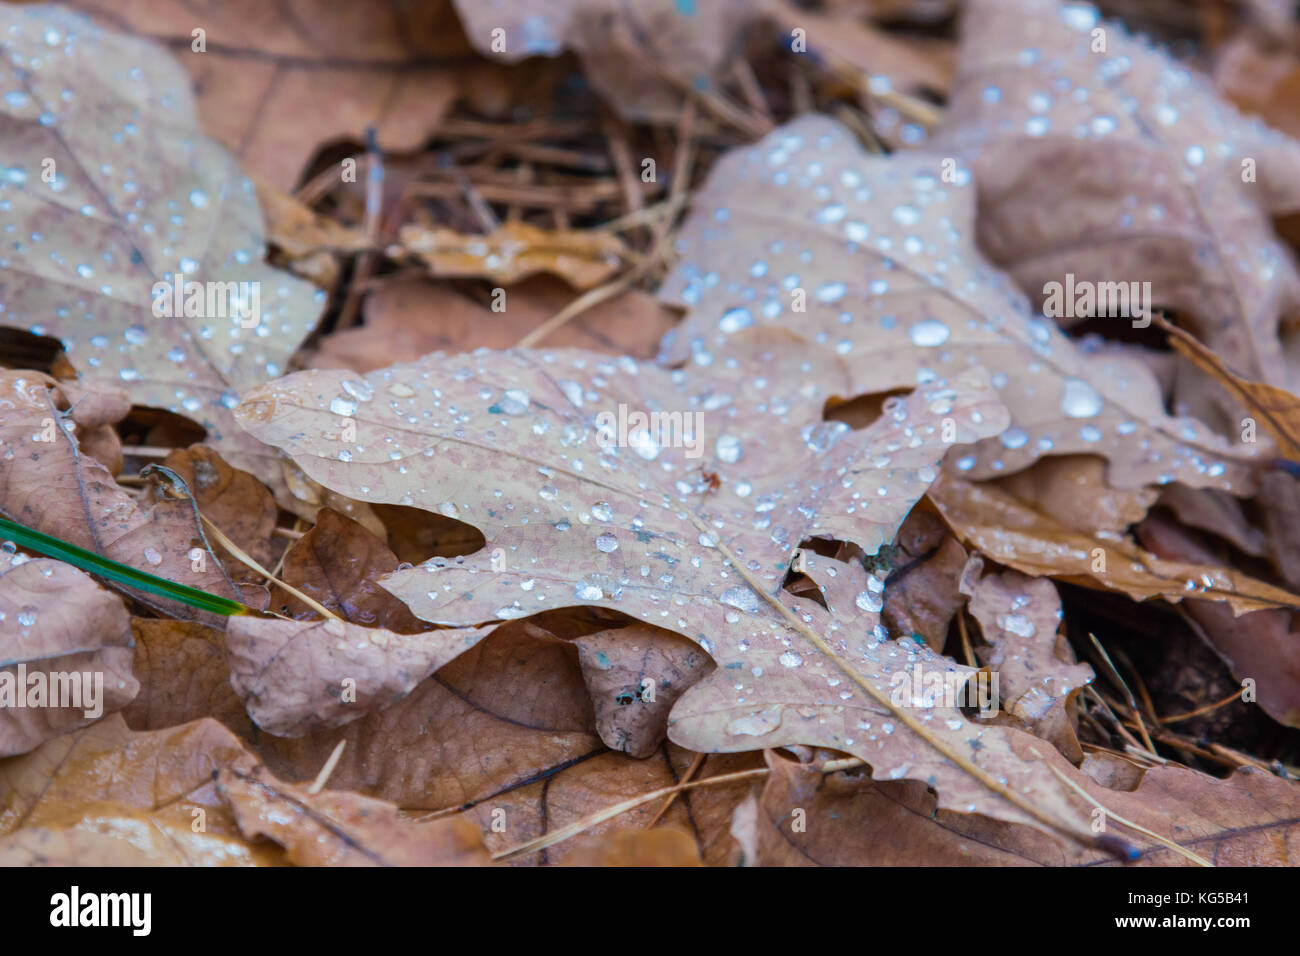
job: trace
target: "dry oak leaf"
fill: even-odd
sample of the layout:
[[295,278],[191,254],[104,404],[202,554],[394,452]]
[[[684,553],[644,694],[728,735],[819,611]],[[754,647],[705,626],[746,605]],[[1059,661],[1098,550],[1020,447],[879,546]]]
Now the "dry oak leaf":
[[372,710],[390,706],[448,661],[467,650],[493,628],[447,628],[420,634],[402,634],[380,628],[366,627],[337,619],[300,621],[244,616],[231,618],[227,626],[226,645],[233,688],[246,703],[249,715],[260,729],[278,736],[296,736],[349,723]]
[[[1290,727],[1300,727],[1300,624],[1293,609],[1274,608],[1260,610],[1237,617],[1221,604],[1189,599],[1184,608],[1196,631],[1225,662],[1239,680],[1254,679],[1257,703],[1275,720]],[[1209,565],[1216,564],[1218,556],[1173,522],[1151,515],[1134,531],[1144,547],[1165,559]]]
[[[574,298],[571,288],[557,277],[539,276],[513,286],[507,293],[507,312],[495,312],[443,283],[421,277],[401,279],[381,285],[367,295],[364,306],[365,324],[327,334],[307,363],[314,368],[348,368],[358,372],[368,372],[437,351],[470,351],[481,347],[502,349],[511,347],[532,330],[567,306]],[[679,318],[647,292],[632,289],[600,303],[571,320],[546,338],[551,347],[579,347],[642,358],[653,358],[663,335]]]
[[975,0],[966,7],[958,73],[946,117],[929,146],[969,159],[979,186],[979,247],[1040,302],[1048,282],[1073,283],[1149,282],[1152,305],[1172,308],[1195,318],[1197,335],[1233,369],[1276,386],[1294,384],[1285,366],[1278,318],[1300,310],[1300,278],[1293,259],[1273,234],[1270,216],[1300,209],[1300,186],[1293,173],[1300,161],[1300,143],[1242,115],[1220,98],[1204,77],[1114,23],[1104,23],[1090,4],[1051,0]]
[[752,146],[732,150],[715,164],[676,243],[681,259],[660,292],[665,302],[690,308],[682,325],[665,337],[665,358],[726,356],[736,332],[752,325],[779,325],[843,359],[851,373],[850,393],[884,393],[955,375],[975,364],[985,367],[1011,415],[1010,427],[974,448],[953,453],[947,464],[970,477],[982,479],[1015,472],[1045,455],[1097,453],[1110,461],[1109,482],[1120,489],[1168,482],[1249,490],[1247,463],[1258,454],[1256,445],[1231,444],[1199,422],[1166,416],[1157,381],[1138,360],[1119,354],[1090,354],[1032,310],[1007,279],[983,259],[974,244],[975,191],[967,171],[955,167],[954,182],[943,179],[944,157],[918,154],[867,155],[847,128],[825,117],[807,116],[786,125]]
[[608,867],[682,867],[703,865],[698,847],[693,837],[685,831],[674,827],[657,827],[651,830],[621,829],[598,836],[589,836],[577,841],[563,861],[563,866]]
[[242,737],[251,739],[257,732],[232,686],[223,630],[192,622],[136,617],[130,621],[135,642],[134,673],[140,684],[140,692],[121,713],[132,731],[161,730],[211,716]]
[[1054,583],[1044,578],[1031,578],[1014,571],[986,574],[974,587],[969,606],[992,650],[980,660],[997,675],[1001,709],[1023,721],[1034,734],[1049,742],[1074,763],[1082,762],[1083,754],[1077,740],[1069,707],[1072,696],[1095,677],[1090,665],[1075,662],[1072,651],[1058,631],[1062,615],[1061,602]]
[[611,0],[453,0],[470,42],[481,54],[512,64],[531,56],[555,56],[570,48],[582,58],[588,82],[623,118],[638,122],[675,123],[688,89],[707,90],[716,85],[735,52],[738,34],[763,6],[739,0],[643,0],[635,5]]
[[260,768],[249,773],[237,768],[221,768],[216,775],[216,791],[228,804],[242,833],[250,839],[265,837],[283,846],[289,862],[302,866],[468,866],[492,864],[476,824],[460,816],[419,823],[403,819],[395,805],[353,793],[327,791],[314,795],[305,788],[280,782]]
[[1157,597],[1175,603],[1187,597],[1225,602],[1236,615],[1263,608],[1300,607],[1299,596],[1220,565],[1165,560],[1142,549],[1128,536],[1104,531],[1091,535],[1068,529],[1049,516],[989,483],[976,484],[944,473],[926,493],[957,536],[968,548],[1032,577],[1047,576],[1088,587],[1118,590],[1139,601]]
[[147,41],[102,30],[83,17],[56,7],[18,7],[0,6],[0,89],[0,202],[9,236],[0,252],[0,284],[5,304],[0,323],[60,338],[71,361],[89,382],[123,386],[135,404],[158,407],[194,419],[229,462],[281,487],[277,459],[236,427],[229,413],[246,387],[280,374],[295,348],[314,326],[325,298],[307,283],[265,265],[262,224],[254,188],[226,152],[198,130],[187,77],[174,60]]
[[[911,707],[890,702],[890,676],[919,664],[962,685],[972,672],[908,641],[897,646],[876,626],[883,583],[860,566],[818,557],[813,572],[831,609],[781,590],[796,544],[814,536],[851,541],[870,554],[891,539],[949,448],[941,433],[945,419],[958,442],[971,442],[1005,428],[1006,416],[979,367],[922,384],[863,432],[820,418],[827,400],[852,393],[850,375],[839,359],[781,334],[778,344],[734,340],[729,359],[674,372],[624,359],[567,350],[435,355],[358,378],[335,370],[300,373],[250,392],[238,415],[256,437],[284,449],[310,477],[352,498],[424,507],[472,524],[483,532],[487,547],[474,554],[395,573],[381,582],[425,621],[470,627],[575,605],[604,606],[694,639],[719,666],[680,697],[670,716],[669,739],[697,751],[737,751],[799,743],[844,750],[870,761],[880,776],[917,777],[938,788],[944,805],[1071,829],[1073,808],[1055,781],[1028,762],[1008,758],[1012,731],[969,723],[956,706]],[[599,412],[617,417],[619,407],[676,415],[681,431],[612,426]],[[1012,801],[988,788],[995,775],[1014,781]],[[340,415],[356,422],[355,441],[341,441]],[[851,664],[838,665],[815,645],[823,641]],[[718,488],[702,477],[704,468],[719,475]]]
[[[349,622],[368,627],[377,627],[403,634],[414,634],[428,630],[427,626],[412,615],[405,605],[379,586],[376,579],[397,569],[400,562],[384,541],[358,523],[330,508],[323,508],[317,513],[316,525],[288,549],[281,565],[279,578]],[[299,620],[318,618],[317,613],[278,586],[272,586],[271,607]]]
[[[933,794],[916,781],[869,781],[858,771],[824,774],[815,765],[801,764],[769,752],[768,764],[772,771],[759,802],[756,839],[760,865],[946,866],[1105,865],[1109,858],[1093,850],[1072,858],[1057,844],[1032,829],[975,815],[956,815],[937,807]],[[1033,745],[1058,770],[1113,813],[1133,821],[1219,866],[1289,866],[1300,853],[1300,821],[1296,816],[1297,784],[1253,769],[1240,770],[1223,780],[1173,765],[1148,769],[1134,791],[1109,790],[1098,784],[1041,741]],[[1194,861],[1111,820],[1110,830],[1132,836],[1142,850],[1137,866],[1191,866]],[[803,808],[810,826],[793,828],[793,808]]]
[[[196,8],[185,0],[77,0],[76,6],[106,23],[166,42],[191,76],[203,127],[238,158],[245,169],[281,189],[292,189],[315,151],[335,140],[363,141],[366,128],[373,127],[382,149],[401,152],[417,149],[437,127],[461,90],[456,73],[472,60],[453,11],[443,2],[411,4],[393,0],[371,0],[363,4],[334,3],[329,0],[294,0],[269,4],[261,0],[229,0]],[[206,50],[195,52],[192,30],[204,29]]]
[[131,671],[133,654],[130,620],[120,597],[99,587],[87,574],[61,562],[12,556],[0,568],[0,757],[30,751],[44,741],[94,721],[127,705],[140,688]]
[[401,821],[394,806],[352,793],[329,792],[313,795],[272,778],[231,732],[209,718],[156,732],[132,733],[117,714],[85,730],[49,742],[33,753],[0,763],[0,861],[30,864],[68,863],[68,852],[90,852],[76,863],[177,865],[384,864],[487,862],[480,842],[474,849],[476,834],[463,820],[418,824]]
[[0,865],[279,865],[284,855],[273,845],[245,840],[212,784],[216,768],[235,766],[251,771],[257,762],[231,733],[214,720],[203,720],[150,733],[132,733],[117,714],[80,731],[51,740],[29,754],[0,761]]
[[538,273],[550,273],[561,277],[575,287],[583,290],[599,284],[617,271],[628,251],[616,234],[591,230],[548,230],[520,222],[508,222],[486,235],[460,233],[445,227],[404,226],[400,231],[400,246],[391,251],[395,256],[403,252],[417,257],[426,264],[433,275],[441,278],[474,277],[505,284],[511,284]]
[[[186,449],[174,449],[161,463],[181,477],[203,516],[211,521],[237,546],[264,567],[272,564],[272,537],[278,513],[274,498],[265,485],[249,473],[232,467],[211,447],[196,443]],[[139,501],[146,508],[166,499],[162,483],[148,485]],[[211,542],[228,565],[235,560],[222,546]]]
[[[39,373],[2,370],[0,380],[0,513],[35,529],[139,570],[222,596],[241,599],[218,560],[193,561],[191,551],[202,546],[190,501],[173,499],[142,507],[119,486],[101,463],[82,454],[66,418],[76,419],[76,409],[64,411],[68,403],[64,387]],[[133,589],[121,588],[137,600],[178,617],[192,618],[201,614],[186,605]]]

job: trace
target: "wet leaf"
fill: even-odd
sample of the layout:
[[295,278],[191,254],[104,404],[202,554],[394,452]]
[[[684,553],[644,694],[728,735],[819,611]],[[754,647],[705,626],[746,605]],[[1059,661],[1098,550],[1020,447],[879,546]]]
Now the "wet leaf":
[[6,555],[0,570],[0,757],[27,752],[48,740],[127,706],[140,687],[131,670],[133,652],[129,617],[119,597],[99,587],[89,576],[66,564],[44,559],[27,561]]
[[207,429],[207,440],[233,464],[281,487],[276,459],[234,425],[230,412],[244,388],[282,373],[293,350],[314,326],[323,301],[308,284],[263,264],[263,229],[255,192],[226,151],[198,131],[188,78],[172,58],[151,43],[98,28],[84,18],[50,7],[6,7],[0,8],[1,85],[7,94],[0,115],[0,196],[7,220],[25,240],[7,252],[0,274],[6,292],[2,324],[59,337],[72,363],[89,382],[125,387],[133,402],[187,416]]
[[1256,445],[1231,444],[1199,422],[1166,415],[1156,381],[1140,361],[1115,353],[1089,354],[1070,341],[1053,323],[1033,314],[1024,298],[979,253],[974,244],[975,191],[967,170],[955,166],[949,183],[942,155],[867,156],[846,128],[824,117],[798,118],[751,147],[731,151],[715,165],[676,244],[683,257],[661,292],[667,302],[691,309],[665,349],[670,359],[730,354],[730,338],[750,325],[778,325],[844,358],[851,371],[850,394],[890,392],[954,375],[976,363],[985,367],[1011,415],[1011,426],[977,446],[952,455],[946,464],[971,478],[984,479],[1020,470],[1044,455],[1098,454],[1110,461],[1109,482],[1120,489],[1167,482],[1248,490],[1251,480],[1244,464],[1256,455]]

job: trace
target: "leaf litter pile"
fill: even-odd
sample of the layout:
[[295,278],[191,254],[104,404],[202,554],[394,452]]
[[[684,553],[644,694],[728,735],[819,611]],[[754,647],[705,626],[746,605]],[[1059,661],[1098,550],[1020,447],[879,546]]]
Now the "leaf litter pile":
[[1300,70],[1300,31],[1270,3],[1093,6],[1052,0],[908,0],[357,4],[235,0],[209,5],[88,0],[68,6],[0,3],[0,864],[1290,865],[1300,853],[1300,279],[1300,116],[1285,87]]

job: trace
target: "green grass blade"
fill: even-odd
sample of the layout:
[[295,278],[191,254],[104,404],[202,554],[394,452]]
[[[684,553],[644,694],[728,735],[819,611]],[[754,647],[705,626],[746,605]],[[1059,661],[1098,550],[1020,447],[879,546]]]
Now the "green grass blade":
[[96,576],[174,600],[198,609],[225,616],[257,614],[254,610],[236,601],[215,595],[150,574],[117,562],[7,519],[0,517],[0,533],[21,546],[67,563]]

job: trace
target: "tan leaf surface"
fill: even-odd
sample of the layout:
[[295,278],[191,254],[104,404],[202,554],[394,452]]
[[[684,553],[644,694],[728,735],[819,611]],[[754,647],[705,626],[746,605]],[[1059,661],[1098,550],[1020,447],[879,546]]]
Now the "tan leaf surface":
[[[0,449],[0,513],[35,529],[148,573],[223,596],[240,598],[217,560],[209,556],[197,571],[189,552],[201,545],[190,501],[164,500],[144,509],[120,488],[101,463],[80,453],[77,440],[63,419],[68,402],[61,385],[37,373],[0,370]],[[191,607],[131,589],[132,596],[150,606],[165,608],[176,617],[193,617],[200,613]],[[54,429],[53,442],[44,441],[48,421]]]
[[[1209,81],[1114,23],[1101,24],[1091,6],[1046,0],[977,0],[967,6],[957,75],[946,120],[931,145],[971,159],[979,186],[981,248],[1037,299],[1047,283],[1073,273],[1075,282],[1148,281],[1154,305],[1173,308],[1196,318],[1196,335],[1231,367],[1252,378],[1283,387],[1289,382],[1277,333],[1279,317],[1300,308],[1300,278],[1293,261],[1273,235],[1269,216],[1300,208],[1300,188],[1292,171],[1300,161],[1300,144],[1244,116],[1218,97]],[[1103,26],[1107,49],[1093,53],[1093,28]],[[1247,158],[1256,166],[1255,182],[1242,175]]]
[[[1045,866],[1106,864],[1108,858],[1094,851],[1072,859],[1041,834],[1019,825],[999,823],[977,815],[961,816],[936,807],[934,797],[920,782],[869,781],[857,771],[825,775],[813,767],[769,754],[772,773],[761,797],[757,828],[760,863],[766,865]],[[1108,790],[1080,772],[1042,742],[1036,744],[1054,766],[1111,811],[1144,826],[1218,866],[1292,866],[1300,850],[1300,828],[1294,810],[1298,785],[1256,770],[1240,770],[1225,781],[1173,765],[1148,770],[1134,792]],[[1106,830],[1133,839],[1143,850],[1137,866],[1193,866],[1189,859],[1110,820]],[[794,807],[805,810],[805,828],[798,832],[792,825]]]
[[[388,282],[368,294],[364,307],[365,325],[327,334],[308,363],[314,368],[348,368],[362,373],[418,358],[433,351],[471,351],[476,348],[509,348],[571,302],[575,296],[573,290],[556,278],[538,276],[509,288],[505,313],[494,312],[443,283],[419,278]],[[587,310],[546,338],[552,347],[579,347],[642,358],[652,358],[664,333],[676,323],[676,315],[645,291],[629,290]]]
[[997,674],[1002,709],[1024,722],[1033,733],[1057,747],[1072,763],[1083,760],[1069,708],[1071,696],[1095,677],[1090,665],[1077,663],[1067,641],[1058,632],[1062,615],[1060,598],[1052,581],[1041,578],[1030,578],[1013,571],[985,575],[974,588],[969,607],[992,651],[980,659]]
[[[397,151],[415,150],[434,131],[460,91],[456,71],[465,69],[468,50],[452,9],[443,2],[408,5],[394,0],[371,0],[364,4],[339,4],[324,0],[299,0],[270,4],[257,0],[238,0],[196,8],[184,0],[77,0],[75,5],[111,26],[133,30],[165,42],[188,72],[196,91],[198,114],[206,131],[238,157],[244,168],[281,189],[292,189],[315,150],[333,140],[362,141],[366,127],[373,125],[382,148]],[[207,52],[193,52],[193,29],[206,30]]]
[[433,275],[443,278],[478,277],[508,285],[538,273],[546,272],[562,277],[576,288],[585,289],[599,284],[616,272],[628,250],[614,233],[576,230],[547,230],[521,222],[508,222],[486,235],[464,234],[442,227],[404,226],[400,233],[401,249],[425,262]]
[[366,627],[339,620],[293,621],[246,616],[230,618],[225,638],[233,686],[247,704],[249,715],[261,729],[279,736],[299,736],[311,730],[326,729],[355,720],[371,710],[384,708],[399,700],[442,665],[477,642],[491,629],[443,629],[421,634],[401,634],[375,627]]
[[[316,525],[287,550],[279,578],[349,622],[368,627],[377,627],[403,634],[414,634],[429,630],[407,607],[377,584],[378,578],[397,569],[399,561],[387,544],[360,524],[327,507],[317,512]],[[278,586],[273,586],[270,605],[299,620],[318,618],[318,613]]]
[[[272,563],[272,535],[278,513],[274,499],[268,488],[250,473],[232,467],[212,448],[199,444],[170,452],[161,464],[174,471],[185,481],[201,513],[214,524],[235,544],[256,561],[268,568]],[[148,508],[163,500],[162,483],[147,486],[140,503]],[[211,542],[228,567],[235,567],[234,558],[215,542]]]
[[[90,381],[126,387],[133,403],[161,408],[196,420],[229,462],[279,486],[276,457],[239,430],[229,415],[242,389],[280,374],[294,349],[313,327],[324,300],[309,284],[263,264],[263,231],[254,189],[225,150],[198,131],[188,78],[174,60],[150,42],[102,30],[83,18],[53,7],[0,7],[1,84],[19,93],[0,106],[0,197],[7,221],[25,239],[7,252],[0,274],[5,290],[4,324],[60,338],[73,365]],[[210,282],[201,315],[154,315],[153,285],[173,282],[179,273],[189,282]],[[246,329],[230,304],[255,302],[261,315]],[[36,57],[42,68],[18,71],[14,64]],[[55,163],[52,183],[41,179],[46,157]]]
[[1141,549],[1129,537],[1108,533],[1091,536],[1070,530],[1016,498],[987,484],[976,484],[944,474],[926,493],[964,544],[996,561],[1034,577],[1051,576],[1077,584],[1120,590],[1138,601],[1158,596],[1174,603],[1190,597],[1225,602],[1236,615],[1262,608],[1300,605],[1300,597],[1231,569],[1217,565],[1165,560]]
[[[733,52],[736,34],[762,7],[739,0],[709,0],[685,5],[674,0],[645,0],[633,5],[606,0],[453,0],[470,42],[479,53],[511,64],[535,55],[556,56],[568,48],[580,54],[589,84],[627,120],[670,123],[676,121],[687,88],[708,89],[717,83]],[[494,43],[497,29],[504,30],[504,50]]]
[[87,574],[60,562],[43,559],[26,561],[18,557],[0,564],[0,757],[28,752],[43,742],[127,706],[141,686],[132,675],[132,641],[129,617],[119,597],[99,587]]
[[[980,767],[994,767],[1057,822],[1075,812],[1053,781],[1010,755],[1009,730],[969,724],[954,705],[922,709],[917,718],[888,704],[890,676],[919,662],[962,683],[971,672],[909,642],[898,648],[875,631],[881,583],[858,566],[823,558],[815,575],[832,610],[782,594],[781,586],[795,543],[814,536],[848,539],[871,554],[891,538],[949,447],[939,433],[946,417],[964,442],[999,431],[1006,421],[980,369],[924,384],[863,432],[819,420],[828,397],[851,394],[847,372],[837,359],[782,338],[782,363],[802,375],[773,381],[761,372],[775,354],[762,341],[734,342],[730,360],[680,373],[574,351],[433,356],[356,379],[336,371],[301,373],[250,394],[240,418],[257,437],[283,448],[310,477],[351,497],[421,506],[472,524],[483,532],[488,546],[474,555],[398,572],[383,582],[423,619],[454,626],[475,626],[555,607],[600,604],[693,638],[716,660],[719,669],[686,692],[671,712],[669,739],[695,750],[732,751],[800,743],[849,751],[871,761],[878,774],[928,778],[946,804],[1019,818],[1024,811],[991,796]],[[683,451],[634,434],[625,448],[597,435],[594,414],[618,408],[707,409],[691,429],[712,454],[696,467]],[[816,632],[848,658],[872,691],[858,690],[807,635]],[[357,421],[356,444],[338,441],[337,416],[347,414]],[[716,489],[692,476],[705,464],[725,477]]]
[[563,866],[610,867],[644,867],[648,866],[677,867],[702,865],[698,848],[692,836],[682,829],[661,827],[651,830],[620,829],[605,835],[578,840],[563,862]]
[[805,115],[749,147],[732,150],[715,164],[676,243],[682,258],[663,286],[664,301],[691,309],[682,325],[665,343],[668,358],[730,353],[729,339],[750,325],[778,325],[845,358],[851,372],[850,394],[890,392],[953,375],[975,363],[987,369],[1012,419],[1001,435],[950,457],[949,464],[970,477],[984,479],[1018,471],[1044,455],[1097,454],[1109,459],[1109,482],[1120,489],[1174,481],[1248,491],[1251,479],[1244,464],[1257,454],[1256,445],[1231,444],[1195,420],[1167,416],[1156,380],[1139,360],[1110,351],[1090,355],[1041,317],[980,254],[974,243],[975,190],[966,171],[958,168],[951,183],[940,180],[944,156],[919,154],[878,157],[866,154],[846,128],[828,118]]
[[130,622],[135,642],[134,674],[140,683],[140,691],[122,713],[127,723],[135,731],[162,730],[205,717],[213,717],[239,735],[248,738],[256,732],[232,686],[223,630],[192,622],[134,617]]

